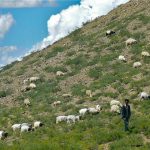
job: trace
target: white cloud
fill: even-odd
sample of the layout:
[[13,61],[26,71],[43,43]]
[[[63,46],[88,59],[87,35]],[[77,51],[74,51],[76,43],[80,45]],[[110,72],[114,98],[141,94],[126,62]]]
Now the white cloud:
[[45,3],[49,4],[47,3],[49,3],[53,5],[54,3],[55,5],[55,0],[1,0],[0,3],[0,7],[5,8],[9,7],[13,8],[28,7],[32,7],[41,6]]
[[78,28],[82,27],[83,23],[93,20],[98,17],[106,14],[111,10],[117,6],[124,3],[128,2],[130,0],[81,0],[80,5],[77,5],[71,6],[68,8],[62,11],[58,14],[54,15],[51,16],[47,23],[49,35],[45,38],[44,38],[42,42],[37,44],[33,46],[32,50],[40,50],[52,44],[56,41],[66,36],[71,32]]
[[10,28],[13,24],[14,23],[14,19],[12,15],[10,14],[3,14],[5,15],[0,15],[0,38],[3,38],[7,32],[8,32]]

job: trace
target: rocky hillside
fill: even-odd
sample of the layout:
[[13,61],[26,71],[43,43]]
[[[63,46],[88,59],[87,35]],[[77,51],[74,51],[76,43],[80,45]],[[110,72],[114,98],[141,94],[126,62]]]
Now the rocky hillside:
[[[150,57],[142,57],[140,52],[145,51],[150,52],[150,2],[147,0],[139,0],[138,3],[132,0],[130,2],[115,9],[105,16],[98,18],[92,22],[85,24],[82,28],[75,31],[68,36],[64,38],[45,49],[39,52],[33,53],[29,56],[25,57],[22,62],[15,62],[10,65],[5,66],[0,72],[0,130],[5,130],[10,134],[7,138],[0,142],[0,149],[5,150],[11,149],[12,150],[58,150],[116,150],[150,150],[150,100],[140,101],[139,93],[143,91],[150,93]],[[125,98],[129,98],[132,109],[132,115],[130,125],[131,132],[125,133],[123,129],[123,122],[118,114],[111,113],[109,104],[112,99],[116,99],[123,103]],[[101,105],[103,109],[98,115],[89,115],[75,124],[68,125],[65,123],[55,124],[55,120],[56,116],[61,115],[78,114],[79,108],[92,107],[97,104]],[[12,124],[22,122],[27,122],[32,123],[36,120],[41,120],[46,125],[32,132],[21,134],[18,132],[14,133],[11,128]],[[41,79],[36,82],[36,88],[25,92],[21,90],[24,86],[23,80],[33,76],[37,76]],[[131,46],[126,47],[125,42],[130,37],[136,39],[137,43]],[[105,34],[108,29],[116,30],[116,34],[108,37]],[[26,107],[23,103],[25,98],[29,98],[32,106]],[[125,55],[127,62],[118,61],[118,55]],[[133,63],[139,61],[143,65],[138,68],[133,68]],[[62,103],[55,107],[51,104],[58,99]],[[86,96],[86,90],[92,90],[92,97]],[[65,72],[65,76],[56,76],[57,71]],[[68,93],[72,96],[65,99],[62,95]]]

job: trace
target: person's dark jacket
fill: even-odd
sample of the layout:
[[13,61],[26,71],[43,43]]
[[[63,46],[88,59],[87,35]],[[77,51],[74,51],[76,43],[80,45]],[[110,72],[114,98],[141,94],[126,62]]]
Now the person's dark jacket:
[[125,106],[124,104],[121,110],[121,112],[122,118],[124,118],[129,119],[131,115],[130,105]]

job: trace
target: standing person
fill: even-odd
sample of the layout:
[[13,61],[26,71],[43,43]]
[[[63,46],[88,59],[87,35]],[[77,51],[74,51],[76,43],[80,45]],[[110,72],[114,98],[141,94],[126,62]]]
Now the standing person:
[[125,131],[129,131],[128,124],[129,124],[129,120],[131,115],[131,111],[129,103],[129,100],[127,99],[125,99],[125,103],[122,108],[122,118],[124,121]]

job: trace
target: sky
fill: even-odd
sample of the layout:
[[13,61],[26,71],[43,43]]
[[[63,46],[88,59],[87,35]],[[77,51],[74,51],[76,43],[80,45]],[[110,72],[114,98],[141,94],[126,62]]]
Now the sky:
[[128,2],[128,0],[0,0],[0,66],[8,64],[15,60],[21,61],[23,56],[29,55],[33,51],[41,50],[49,45],[53,44],[56,41],[66,36],[73,31],[78,28],[82,27],[83,23],[93,20],[99,16],[107,14],[111,10],[121,4]]

